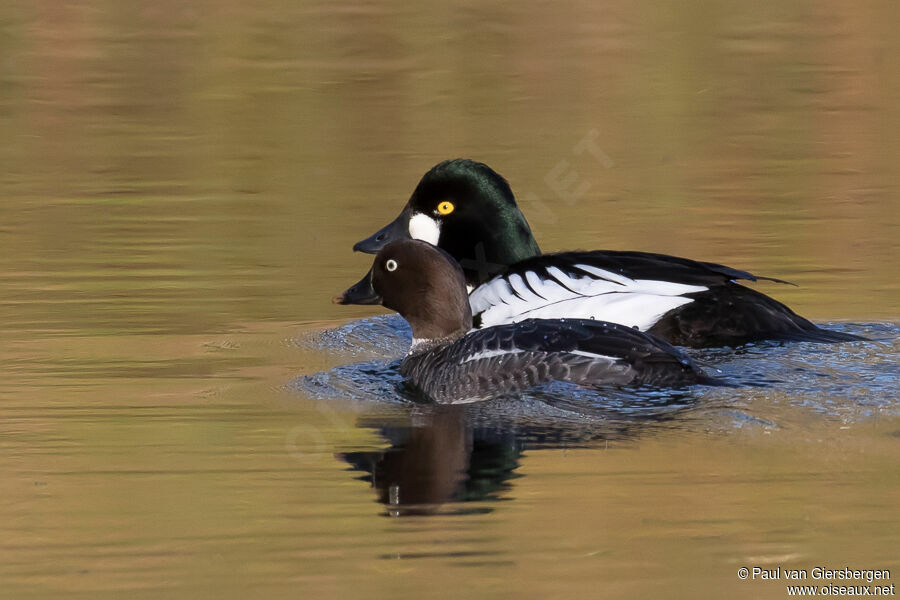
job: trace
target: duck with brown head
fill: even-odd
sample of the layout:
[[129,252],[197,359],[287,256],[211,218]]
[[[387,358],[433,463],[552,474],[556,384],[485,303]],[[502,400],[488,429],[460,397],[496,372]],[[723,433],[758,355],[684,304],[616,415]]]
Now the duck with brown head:
[[362,280],[335,300],[342,304],[361,304],[378,303],[401,314],[410,324],[413,334],[412,352],[418,352],[422,347],[452,341],[463,336],[472,327],[472,317],[465,286],[464,276],[459,264],[443,251],[424,242],[409,240],[389,244],[379,252],[370,270]]
[[414,340],[409,353],[402,361],[400,371],[410,382],[432,400],[444,403],[469,402],[516,392],[551,381],[564,381],[587,387],[614,385],[682,386],[700,383],[717,383],[702,372],[688,357],[667,343],[634,329],[607,322],[577,319],[529,319],[516,323],[472,330],[472,318],[462,269],[447,253],[427,243],[415,239],[389,243],[378,254],[371,269],[362,280],[334,300],[343,304],[381,304],[400,313],[411,325]]

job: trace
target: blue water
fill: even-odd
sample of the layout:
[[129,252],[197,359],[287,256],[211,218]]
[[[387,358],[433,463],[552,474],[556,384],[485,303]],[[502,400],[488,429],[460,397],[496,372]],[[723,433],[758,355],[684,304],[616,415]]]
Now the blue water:
[[[601,393],[566,384],[552,384],[519,396],[488,401],[471,410],[482,418],[492,414],[499,420],[545,420],[561,427],[591,421],[654,419],[695,410],[722,411],[737,427],[750,423],[779,424],[749,411],[747,405],[768,397],[770,402],[809,409],[828,417],[857,420],[898,412],[897,392],[900,370],[897,361],[900,325],[889,323],[826,323],[828,329],[864,336],[873,341],[835,344],[765,342],[738,347],[688,351],[706,369],[732,385],[723,388],[696,386],[688,390],[612,390]],[[305,396],[323,400],[338,398],[362,403],[408,405],[417,404],[417,398],[405,390],[396,366],[410,344],[410,330],[403,319],[394,315],[368,318],[315,334],[299,342],[348,359],[348,363],[325,372],[297,378],[289,385]],[[370,360],[350,361],[359,356]]]

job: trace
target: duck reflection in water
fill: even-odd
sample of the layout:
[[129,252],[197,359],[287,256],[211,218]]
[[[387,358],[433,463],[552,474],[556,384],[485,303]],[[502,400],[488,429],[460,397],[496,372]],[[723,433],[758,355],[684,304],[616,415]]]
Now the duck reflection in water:
[[[504,419],[486,412],[483,404],[461,405],[415,405],[406,416],[363,416],[358,426],[376,429],[392,446],[382,450],[341,453],[335,456],[349,464],[352,470],[366,472],[360,479],[369,482],[376,491],[379,502],[385,505],[389,516],[484,513],[494,510],[489,505],[468,503],[486,500],[513,499],[504,493],[510,489],[523,452],[527,449],[558,449],[624,443],[663,421],[669,421],[687,405],[684,396],[671,396],[665,407],[658,404],[648,412],[609,419],[607,415],[581,415],[577,422],[569,420],[553,423],[548,419],[533,421],[526,416],[506,414]],[[494,403],[495,407],[510,408],[502,403]]]
[[[492,434],[472,427],[467,423],[465,406],[449,405],[415,410],[406,425],[379,425],[375,423],[361,424],[376,427],[393,445],[384,451],[354,452],[337,455],[355,469],[367,472],[361,479],[369,481],[378,493],[378,500],[387,506],[390,516],[432,514],[441,511],[442,504],[487,499],[506,487],[506,481],[513,477],[523,445],[513,434]],[[485,510],[471,509],[457,512],[481,512]]]

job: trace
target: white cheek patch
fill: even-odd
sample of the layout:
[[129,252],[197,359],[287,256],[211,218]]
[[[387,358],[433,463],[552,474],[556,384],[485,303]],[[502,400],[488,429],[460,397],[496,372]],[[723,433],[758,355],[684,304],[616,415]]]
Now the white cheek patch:
[[409,233],[412,238],[425,241],[437,247],[440,235],[440,223],[427,215],[420,213],[414,213],[409,221]]

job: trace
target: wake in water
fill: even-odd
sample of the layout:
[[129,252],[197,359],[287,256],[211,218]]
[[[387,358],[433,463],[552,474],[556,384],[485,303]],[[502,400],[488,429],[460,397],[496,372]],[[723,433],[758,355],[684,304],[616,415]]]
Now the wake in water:
[[[900,373],[896,359],[900,326],[894,323],[830,324],[829,329],[868,337],[874,341],[834,344],[762,342],[733,349],[692,350],[692,354],[708,371],[735,386],[724,388],[695,387],[684,390],[635,390],[611,388],[600,392],[562,383],[549,384],[512,398],[498,399],[473,409],[476,419],[491,421],[545,422],[549,424],[621,421],[653,420],[700,409],[726,414],[726,420],[742,428],[748,424],[777,427],[777,420],[766,414],[765,404],[785,405],[851,420],[868,418],[881,414],[897,414],[898,405],[897,391]],[[324,372],[299,377],[288,385],[292,390],[318,400],[341,399],[367,404],[414,405],[420,399],[408,389],[396,369],[411,340],[407,323],[395,314],[365,319],[314,334],[297,343],[348,358],[382,356],[387,358],[347,364]]]

